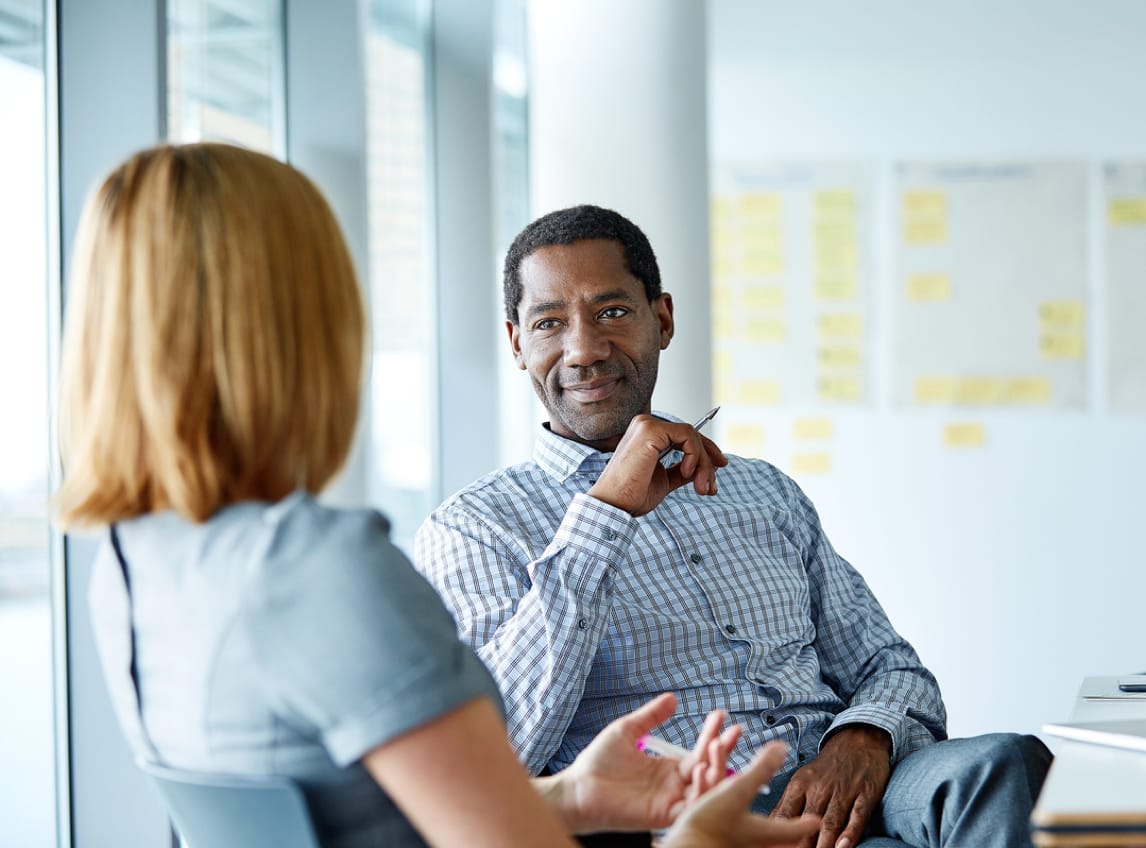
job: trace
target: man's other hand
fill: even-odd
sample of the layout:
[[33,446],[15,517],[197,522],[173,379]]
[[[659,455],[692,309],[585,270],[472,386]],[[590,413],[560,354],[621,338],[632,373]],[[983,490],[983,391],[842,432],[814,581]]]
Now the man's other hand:
[[773,813],[777,817],[795,817],[809,813],[821,816],[822,824],[818,837],[809,837],[799,844],[801,848],[854,848],[861,840],[868,820],[882,799],[890,777],[891,740],[888,734],[879,728],[864,726],[850,726],[837,731],[824,743],[818,756],[793,775]]

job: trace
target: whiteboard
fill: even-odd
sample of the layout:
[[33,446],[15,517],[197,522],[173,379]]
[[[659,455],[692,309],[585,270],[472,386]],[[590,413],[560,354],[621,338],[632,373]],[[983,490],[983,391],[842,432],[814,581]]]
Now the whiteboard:
[[[1083,676],[1146,670],[1146,633],[1141,599],[1146,597],[1142,482],[1146,477],[1146,417],[1130,388],[1141,384],[1140,341],[1146,334],[1109,312],[1106,244],[1115,241],[1118,297],[1131,297],[1140,235],[1109,232],[1108,200],[1137,181],[1136,163],[1146,162],[1146,114],[1125,96],[1146,76],[1146,4],[1125,0],[1088,3],[1042,0],[923,5],[903,0],[848,4],[818,0],[711,0],[709,7],[709,136],[714,186],[720,169],[791,160],[870,163],[876,184],[871,233],[872,316],[866,338],[871,390],[862,405],[809,402],[767,406],[731,404],[716,420],[716,435],[730,434],[793,475],[815,501],[832,544],[863,573],[896,625],[940,679],[953,736],[1000,730],[1031,732],[1068,715]],[[897,403],[895,375],[908,367],[894,344],[898,202],[894,191],[899,164],[960,162],[1064,163],[1077,170],[1082,187],[1074,214],[1083,275],[1056,301],[1086,304],[1065,313],[1085,345],[1082,355],[1055,364],[1054,380],[1069,388],[1067,403],[930,405]]]

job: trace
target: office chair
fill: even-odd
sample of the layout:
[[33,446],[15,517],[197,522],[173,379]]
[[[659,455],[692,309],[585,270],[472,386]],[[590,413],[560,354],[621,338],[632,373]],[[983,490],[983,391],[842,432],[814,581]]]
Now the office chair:
[[138,766],[152,778],[162,795],[175,828],[186,848],[244,848],[257,845],[272,845],[276,848],[321,848],[303,793],[297,784],[286,778],[250,779],[190,772],[141,761]]

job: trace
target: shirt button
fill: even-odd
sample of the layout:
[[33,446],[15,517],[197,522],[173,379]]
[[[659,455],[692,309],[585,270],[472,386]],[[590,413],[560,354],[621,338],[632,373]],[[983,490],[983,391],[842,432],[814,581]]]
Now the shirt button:
[[577,623],[578,629],[582,630],[586,630],[588,627],[588,621],[584,618],[580,618]]
[[692,553],[689,558],[691,562],[695,564],[699,564],[702,560],[702,556],[698,553]]
[[774,725],[777,720],[775,715],[771,714],[767,714],[765,717],[766,724],[770,726]]
[[610,529],[605,532],[605,538],[610,541],[616,540],[618,534],[615,530]]
[[736,633],[737,629],[734,625],[729,624],[724,627],[726,634],[732,635]]

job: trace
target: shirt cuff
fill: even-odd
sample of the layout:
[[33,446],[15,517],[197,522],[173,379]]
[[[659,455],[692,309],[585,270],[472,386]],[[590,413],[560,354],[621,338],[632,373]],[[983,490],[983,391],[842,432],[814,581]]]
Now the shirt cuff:
[[637,520],[625,511],[581,493],[574,496],[554,537],[534,566],[551,559],[563,552],[578,558],[582,557],[608,565],[623,561],[637,532]]
[[865,704],[849,707],[837,715],[821,739],[819,745],[820,749],[835,732],[854,725],[874,726],[887,732],[891,738],[892,746],[890,761],[893,765],[910,752],[907,745],[907,732],[906,719],[901,713],[877,705]]

